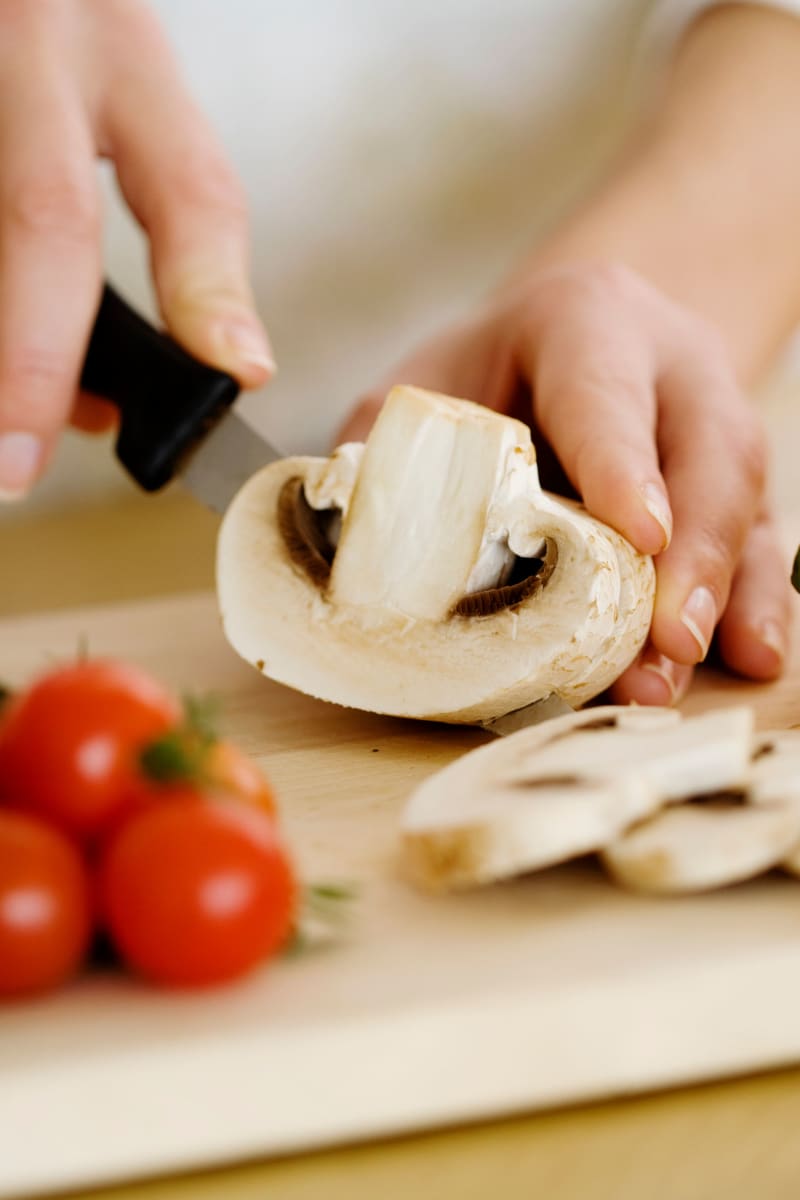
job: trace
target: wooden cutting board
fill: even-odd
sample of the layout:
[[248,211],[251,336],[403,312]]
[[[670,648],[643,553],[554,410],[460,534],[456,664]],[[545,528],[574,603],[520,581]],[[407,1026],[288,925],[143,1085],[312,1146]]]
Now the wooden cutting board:
[[[414,783],[487,737],[480,732],[373,717],[312,701],[264,680],[235,657],[223,641],[212,597],[200,595],[0,623],[2,677],[19,684],[55,657],[70,657],[84,637],[94,655],[117,654],[140,662],[182,690],[214,691],[224,700],[227,731],[262,762],[279,792],[287,831],[306,879],[357,881],[361,892],[349,933],[337,944],[273,964],[240,986],[198,994],[167,994],[112,974],[90,976],[57,996],[0,1010],[0,1197],[18,1196],[281,1152],[715,1077],[800,1061],[800,883],[776,876],[716,895],[674,901],[638,899],[617,889],[588,862],[464,897],[432,898],[417,894],[404,880],[398,855],[397,818]],[[786,727],[800,720],[800,675],[797,665],[779,685],[754,687],[708,674],[698,681],[686,710],[752,701],[761,727]]]

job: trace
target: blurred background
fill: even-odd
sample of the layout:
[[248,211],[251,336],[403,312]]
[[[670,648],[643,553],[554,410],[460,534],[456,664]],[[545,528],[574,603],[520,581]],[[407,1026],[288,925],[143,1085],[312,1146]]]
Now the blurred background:
[[[242,401],[248,417],[285,452],[324,452],[337,424],[362,390],[420,338],[476,302],[608,166],[628,128],[657,85],[659,7],[650,0],[492,0],[402,0],[296,0],[292,5],[260,0],[152,0],[172,39],[194,92],[212,119],[245,182],[252,208],[254,287],[275,348],[280,372],[269,388]],[[125,558],[126,537],[150,538],[150,551],[173,569],[172,587],[209,584],[214,524],[188,501],[136,498],[112,456],[110,442],[68,433],[48,477],[26,504],[0,507],[4,559],[21,552],[31,520],[55,520],[49,544],[58,555],[59,519],[89,504],[109,525],[101,540],[104,562],[86,551],[91,583],[76,592],[67,576],[81,574],[73,554],[60,571],[59,595],[74,603],[87,593],[101,600],[114,593],[113,564]],[[145,242],[117,196],[108,165],[100,168],[106,211],[106,274],[123,294],[155,321]],[[26,566],[26,580],[6,585],[0,611],[15,611],[37,602],[55,565]],[[127,525],[128,504],[152,506],[148,532]]]
[[[601,169],[618,141],[629,112],[629,68],[642,14],[642,0],[623,0],[609,21],[607,0],[571,0],[566,6],[540,0],[439,0],[435,5],[418,0],[301,0],[290,5],[261,0],[151,0],[169,31],[190,82],[245,181],[252,211],[254,287],[278,357],[279,375],[269,390],[244,402],[251,418],[286,452],[323,450],[334,427],[359,392],[419,338],[480,297]],[[105,445],[67,434],[55,469],[24,510],[78,502],[125,487]],[[116,194],[112,171],[104,167],[107,276],[139,307],[155,319],[144,241]],[[2,510],[5,518],[22,516],[22,510]]]

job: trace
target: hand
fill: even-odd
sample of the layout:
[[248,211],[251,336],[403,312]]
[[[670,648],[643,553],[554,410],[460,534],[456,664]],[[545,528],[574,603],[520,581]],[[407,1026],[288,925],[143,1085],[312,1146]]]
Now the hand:
[[91,397],[76,397],[76,386],[101,287],[101,210],[94,160],[99,156],[112,159],[123,196],[149,237],[153,277],[161,312],[173,336],[197,356],[236,375],[244,387],[262,384],[273,370],[270,348],[254,310],[247,275],[247,218],[243,192],[214,135],[186,91],[160,28],[145,5],[133,0],[0,0],[0,495],[8,500],[23,495],[47,466],[61,429],[71,417],[82,428],[98,428],[110,423],[110,407]]
[[765,497],[765,439],[756,414],[743,397],[718,335],[694,315],[672,303],[636,274],[618,266],[576,265],[536,273],[498,297],[476,318],[430,341],[362,401],[340,432],[338,441],[364,439],[392,382],[411,383],[483,403],[497,410],[532,417],[535,432],[544,435],[573,487],[593,514],[626,535],[640,551],[656,555],[657,593],[649,645],[613,688],[615,701],[659,704],[676,702],[689,687],[693,665],[705,658],[716,627],[721,656],[732,670],[754,679],[771,679],[780,673],[787,646],[790,612],[787,573]]

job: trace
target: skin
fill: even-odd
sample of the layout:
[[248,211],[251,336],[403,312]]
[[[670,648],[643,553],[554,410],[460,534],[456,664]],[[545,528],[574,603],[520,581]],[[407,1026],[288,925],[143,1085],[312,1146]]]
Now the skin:
[[136,0],[0,0],[0,409],[0,498],[14,500],[25,494],[47,467],[61,430],[68,421],[93,432],[109,426],[111,407],[75,391],[103,277],[101,213],[95,159],[112,159],[121,191],[149,239],[153,280],[162,316],[173,335],[198,357],[236,375],[244,386],[261,386],[274,370],[271,349],[255,311],[248,278],[248,232],[244,193],[213,132],[185,88],[172,53],[154,16]]
[[369,391],[337,436],[337,442],[365,437],[389,385],[405,380],[534,419],[534,429],[553,449],[569,482],[594,514],[622,532],[642,551],[656,555],[658,587],[650,644],[613,690],[618,702],[671,703],[683,695],[716,630],[721,659],[736,673],[763,681],[780,674],[787,650],[790,619],[788,571],[768,506],[766,442],[758,415],[745,395],[800,317],[800,255],[793,254],[800,203],[800,20],[773,10],[728,4],[707,13],[690,28],[679,47],[658,108],[636,133],[613,173],[530,257],[471,319],[434,337]]
[[[800,206],[800,157],[795,115],[800,109],[800,21],[772,10],[733,4],[718,6],[693,24],[681,43],[657,109],[637,132],[611,175],[468,320],[430,340],[369,391],[336,440],[364,437],[390,384],[412,382],[527,416],[589,509],[657,558],[658,592],[650,645],[617,685],[615,699],[664,704],[682,696],[716,629],[721,655],[732,670],[760,680],[780,674],[787,649],[790,603],[786,572],[769,511],[764,435],[745,394],[800,316],[800,256],[792,254]],[[244,386],[261,386],[274,370],[269,343],[255,313],[248,278],[247,214],[242,191],[214,135],[187,92],[156,20],[138,0],[0,0],[0,498],[17,498],[43,473],[66,421],[91,430],[108,425],[109,409],[95,398],[76,395],[76,383],[101,284],[100,212],[94,165],[97,156],[111,158],[124,196],[149,238],[154,283],[165,325],[196,356],[234,373]]]

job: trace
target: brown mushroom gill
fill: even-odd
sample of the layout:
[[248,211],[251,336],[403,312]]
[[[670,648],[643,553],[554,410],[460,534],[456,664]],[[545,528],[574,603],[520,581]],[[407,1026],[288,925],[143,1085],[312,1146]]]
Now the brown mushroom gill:
[[327,585],[335,550],[325,533],[322,513],[312,508],[306,498],[301,476],[293,476],[285,482],[278,496],[277,513],[278,527],[290,558],[295,565],[305,572],[311,582],[321,588]]
[[[307,501],[301,476],[294,476],[285,482],[278,496],[277,511],[278,527],[291,561],[321,590],[328,584],[336,546],[327,533],[338,510],[315,510]],[[558,560],[557,544],[548,538],[542,558],[516,558],[508,582],[500,587],[486,588],[464,596],[450,610],[450,616],[469,617],[489,616],[504,609],[513,609],[544,587],[552,575]]]
[[546,539],[544,556],[533,558],[516,558],[508,582],[503,586],[483,589],[464,596],[451,608],[450,616],[476,617],[488,616],[505,609],[513,609],[544,588],[555,570],[558,559],[557,544],[551,539]]

